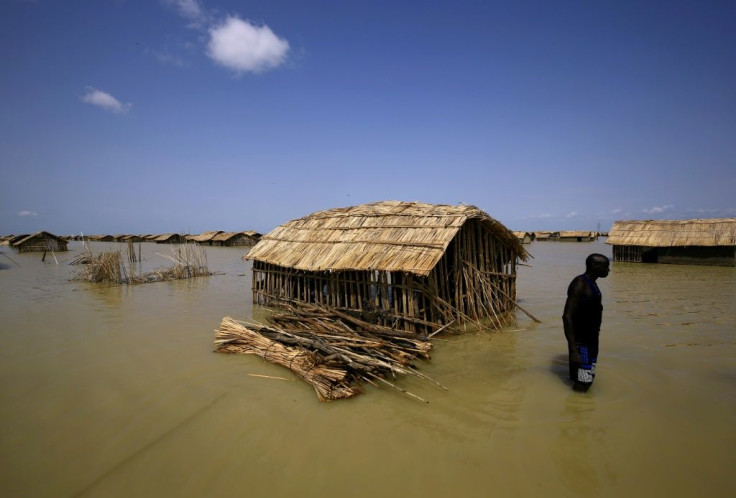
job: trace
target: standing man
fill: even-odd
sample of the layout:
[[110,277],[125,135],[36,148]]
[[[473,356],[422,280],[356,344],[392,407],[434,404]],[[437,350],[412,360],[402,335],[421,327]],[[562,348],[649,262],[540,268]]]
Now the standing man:
[[608,277],[610,269],[610,262],[606,256],[594,253],[586,257],[586,271],[572,280],[567,291],[567,298],[563,314],[564,332],[568,343],[570,378],[574,382],[573,389],[577,391],[587,391],[592,384],[595,374],[595,366],[597,361],[600,329],[602,317],[602,295],[596,283],[596,279]]

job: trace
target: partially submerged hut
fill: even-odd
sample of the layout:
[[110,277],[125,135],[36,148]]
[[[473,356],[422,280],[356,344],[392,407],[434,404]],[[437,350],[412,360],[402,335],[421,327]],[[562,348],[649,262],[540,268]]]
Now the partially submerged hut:
[[41,231],[36,233],[15,239],[9,244],[19,252],[60,252],[67,251],[67,242],[60,237],[45,231]]
[[519,231],[513,231],[513,233],[517,238],[521,244],[530,244],[533,240],[533,235],[531,232]]
[[166,234],[162,234],[152,240],[157,243],[181,244],[186,242],[186,239],[184,235],[173,233]]
[[490,318],[497,327],[508,322],[515,307],[517,259],[526,260],[527,253],[511,231],[477,207],[387,201],[319,212],[289,222],[266,234],[245,258],[253,260],[253,302],[265,304],[284,299],[317,303],[331,307],[360,310],[374,322],[416,333],[427,332],[443,324]]
[[594,231],[560,231],[558,237],[559,241],[586,242],[595,241],[597,237],[597,233]]
[[613,261],[676,264],[695,264],[725,266],[736,266],[736,218],[722,218],[718,219],[616,221],[609,232],[607,244],[613,245]]
[[216,231],[207,231],[200,234],[196,236],[191,236],[190,241],[203,245],[212,245],[212,239],[219,234],[223,233],[223,231],[218,230]]
[[534,240],[539,241],[544,241],[557,240],[559,237],[559,232],[551,231],[534,231]]
[[257,244],[261,236],[258,232],[252,231],[243,231],[239,232],[221,232],[212,238],[212,245],[221,246],[251,247]]

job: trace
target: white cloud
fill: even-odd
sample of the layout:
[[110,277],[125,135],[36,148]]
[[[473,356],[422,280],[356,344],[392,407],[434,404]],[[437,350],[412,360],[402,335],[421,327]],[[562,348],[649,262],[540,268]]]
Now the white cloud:
[[102,108],[109,111],[120,114],[124,114],[128,112],[132,104],[128,103],[124,104],[111,95],[105,92],[87,85],[85,94],[80,99],[85,102]]
[[24,211],[20,211],[17,216],[21,217],[34,216],[38,216],[38,213],[34,212],[35,211],[22,210]]
[[573,211],[569,213],[566,216],[568,219],[580,216],[577,212]]
[[535,219],[546,219],[551,218],[554,216],[552,214],[548,213],[541,213],[543,214],[535,215],[531,215],[530,218]]
[[201,20],[204,16],[204,11],[198,0],[163,0],[163,3],[174,8],[178,11],[179,15],[187,19],[194,20]]
[[670,204],[662,206],[656,206],[649,209],[645,209],[641,212],[648,214],[656,214],[661,213],[667,210],[674,208],[674,205]]
[[238,73],[248,72],[259,73],[277,67],[285,61],[289,46],[288,41],[279,37],[266,25],[258,26],[237,17],[230,16],[222,23],[211,27],[209,31],[210,37],[207,49],[207,55],[217,63]]
[[615,208],[617,209],[613,209],[610,214],[613,215],[617,215],[623,212],[623,210],[619,208]]
[[156,58],[159,62],[179,67],[184,67],[186,64],[184,58],[180,56],[173,54],[167,50],[160,50],[146,49],[145,52],[147,55],[151,55]]

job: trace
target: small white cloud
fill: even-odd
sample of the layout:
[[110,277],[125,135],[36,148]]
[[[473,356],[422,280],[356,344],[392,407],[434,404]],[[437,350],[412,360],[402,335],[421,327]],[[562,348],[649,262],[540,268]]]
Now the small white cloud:
[[181,56],[175,55],[171,53],[167,50],[160,50],[146,49],[145,52],[146,55],[150,55],[156,58],[159,62],[179,67],[184,67],[186,64],[184,60]]
[[289,50],[289,43],[284,39],[280,38],[266,25],[258,26],[237,17],[230,16],[221,24],[213,26],[209,29],[210,38],[206,54],[217,63],[238,73],[249,72],[258,73],[272,69],[283,63]]
[[535,219],[546,219],[551,218],[554,216],[552,214],[548,213],[541,213],[543,214],[535,215],[531,215],[530,218]]
[[670,204],[662,206],[656,206],[649,209],[645,209],[641,212],[648,214],[656,214],[661,213],[667,210],[674,208],[674,205]]
[[107,93],[90,86],[86,86],[86,94],[81,97],[82,101],[99,107],[112,112],[120,114],[126,114],[132,105],[129,103],[125,104],[121,103],[118,99]]
[[204,15],[204,11],[198,0],[163,0],[163,3],[178,10],[179,15],[187,19],[194,20],[200,20]]
[[568,219],[580,216],[577,212],[573,211],[569,213],[566,216]]
[[33,211],[23,210],[18,213],[17,216],[21,217],[34,216],[38,216],[38,213],[37,213]]
[[619,208],[615,208],[617,209],[613,209],[610,214],[613,215],[617,215],[623,212],[623,210]]

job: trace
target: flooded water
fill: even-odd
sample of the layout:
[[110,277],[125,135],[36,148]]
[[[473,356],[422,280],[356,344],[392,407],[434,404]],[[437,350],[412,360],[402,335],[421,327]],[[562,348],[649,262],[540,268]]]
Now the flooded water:
[[[126,287],[108,287],[67,280],[76,267],[66,264],[82,248],[78,242],[70,245],[71,252],[41,262],[39,254],[16,254],[3,246],[0,258],[0,488],[3,496],[60,497],[400,496],[405,497],[484,496],[668,496],[736,496],[736,480],[731,476],[736,452],[736,269],[614,263],[609,278],[599,281],[605,305],[597,380],[589,393],[574,393],[567,381],[566,345],[560,321],[568,282],[584,270],[584,259],[590,252],[612,253],[604,243],[537,242],[527,247],[534,257],[518,274],[519,304],[543,321],[537,324],[519,311],[515,325],[494,334],[474,331],[457,337],[439,335],[432,361],[420,363],[420,369],[449,388],[447,392],[419,379],[399,379],[399,385],[430,401],[427,406],[392,391],[367,387],[364,394],[352,400],[319,404],[312,389],[285,370],[255,357],[213,354],[213,331],[224,316],[251,319],[250,264],[241,260],[242,248],[207,248],[210,270],[220,273],[209,278]],[[168,266],[160,245],[142,244],[146,266]],[[97,243],[95,252],[115,245]],[[269,379],[248,374],[282,377],[290,380]]]

